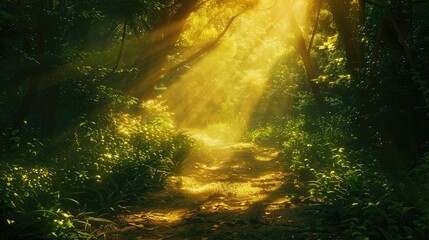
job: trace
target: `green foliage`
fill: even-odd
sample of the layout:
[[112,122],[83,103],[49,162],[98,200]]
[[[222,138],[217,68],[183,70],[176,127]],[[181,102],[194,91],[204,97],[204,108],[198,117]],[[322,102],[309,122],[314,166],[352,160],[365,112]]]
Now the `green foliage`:
[[170,117],[163,103],[142,104],[153,114],[143,117],[137,114],[117,113],[102,114],[93,121],[84,118],[68,139],[62,139],[64,148],[59,151],[43,156],[44,161],[40,161],[39,152],[46,151],[46,147],[36,140],[23,145],[18,131],[12,131],[9,138],[11,149],[2,153],[0,168],[0,194],[1,198],[0,217],[0,227],[6,235],[6,239],[26,239],[34,237],[67,239],[76,238],[92,238],[91,226],[109,222],[105,217],[126,210],[126,204],[137,199],[137,194],[153,189],[160,188],[165,185],[167,177],[174,171],[178,170],[193,144],[187,134],[174,132]]
[[260,144],[269,145],[277,147],[282,147],[283,142],[284,144],[285,134],[287,133],[288,127],[283,126],[279,124],[275,124],[269,123],[265,125],[248,132],[247,137],[253,142]]
[[[137,103],[138,99],[126,95],[116,87],[118,81],[135,74],[136,68],[123,68],[112,72],[111,63],[105,59],[114,59],[117,51],[84,51],[76,43],[84,40],[90,29],[90,25],[114,18],[119,21],[134,18],[139,11],[153,11],[149,9],[142,9],[142,0],[110,5],[135,4],[141,7],[118,10],[103,8],[100,1],[87,1],[83,3],[62,2],[34,11],[35,2],[25,1],[19,6],[10,1],[1,2],[1,20],[11,33],[22,33],[31,28],[32,19],[41,24],[48,19],[54,24],[46,24],[46,46],[34,46],[47,49],[41,56],[36,56],[31,49],[25,51],[8,41],[10,61],[6,66],[19,65],[23,69],[32,64],[40,65],[42,74],[38,101],[46,96],[49,102],[58,102],[51,117],[58,124],[55,134],[48,137],[42,134],[41,123],[45,117],[38,113],[30,114],[20,129],[8,127],[19,103],[25,95],[24,84],[17,83],[11,91],[2,91],[1,106],[10,116],[3,115],[0,120],[2,125],[0,159],[0,230],[6,239],[53,238],[67,239],[92,238],[91,223],[106,223],[105,216],[126,210],[126,204],[137,199],[137,194],[164,186],[167,176],[179,169],[193,144],[187,134],[175,132],[171,115],[162,101],[154,100],[143,103],[140,110]],[[36,31],[29,31],[24,38],[31,41],[39,36]],[[171,7],[154,1],[150,3],[151,7],[157,5],[159,9]],[[11,39],[12,35],[2,35],[1,41]],[[6,79],[15,74],[6,71]],[[12,20],[18,20],[18,25],[12,24]],[[95,30],[95,35],[105,31]],[[53,99],[48,92],[55,92]],[[26,73],[21,78],[27,80]],[[131,108],[133,113],[127,113]],[[54,28],[61,26],[61,30]]]
[[346,239],[424,239],[428,237],[428,197],[427,154],[424,162],[413,170],[398,183],[392,180],[392,176],[381,169],[374,153],[366,149],[359,149],[354,147],[355,137],[350,128],[353,122],[350,118],[354,115],[341,113],[319,117],[315,119],[309,116],[300,116],[287,122],[283,126],[268,124],[264,127],[253,130],[249,135],[256,142],[266,143],[273,140],[283,142],[284,159],[288,162],[289,168],[297,174],[300,181],[306,182],[307,196],[314,200],[307,211],[315,221],[317,228],[323,229],[328,227],[333,228]]
[[[407,191],[403,189],[395,189],[395,186],[390,182],[389,177],[382,173],[377,171],[375,167],[370,167],[348,161],[353,158],[352,154],[345,159],[343,159],[341,169],[319,171],[316,175],[316,180],[311,182],[309,192],[312,196],[321,201],[321,205],[313,207],[312,213],[320,217],[321,221],[327,221],[331,226],[333,225],[342,230],[346,237],[356,239],[423,239],[427,238],[427,211],[428,203],[422,204],[425,193],[408,192],[410,197],[420,199],[416,202],[403,199],[398,192]],[[322,225],[327,223],[318,222]]]
[[70,212],[62,210],[61,203],[60,192],[53,190],[53,173],[56,172],[52,169],[36,167],[24,167],[17,165],[12,165],[3,162],[1,166],[1,180],[0,178],[1,190],[0,227],[3,239],[38,239],[42,237],[49,238],[53,237],[62,239],[79,238],[90,235],[81,231],[75,224],[79,220],[70,215]]

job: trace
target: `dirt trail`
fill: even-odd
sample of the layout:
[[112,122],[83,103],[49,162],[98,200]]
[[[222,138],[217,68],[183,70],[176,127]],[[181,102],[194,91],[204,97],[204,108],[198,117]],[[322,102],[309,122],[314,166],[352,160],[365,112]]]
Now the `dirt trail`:
[[107,232],[106,239],[198,239],[202,240],[209,239],[304,239],[300,233],[305,229],[304,220],[299,217],[303,200],[302,198],[290,196],[290,189],[299,187],[299,183],[292,181],[281,160],[276,149],[270,148],[265,148],[249,143],[227,144],[214,140],[204,139],[209,146],[209,152],[188,162],[181,174],[170,178],[165,189],[160,192],[149,194],[142,205],[135,208],[131,213],[118,216],[115,227]]

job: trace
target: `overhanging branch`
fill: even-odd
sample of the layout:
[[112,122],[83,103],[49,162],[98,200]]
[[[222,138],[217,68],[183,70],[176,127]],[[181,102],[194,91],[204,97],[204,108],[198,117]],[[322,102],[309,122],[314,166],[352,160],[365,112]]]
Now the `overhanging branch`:
[[204,54],[212,50],[217,45],[227,32],[233,23],[239,16],[243,14],[243,12],[232,17],[227,24],[223,30],[216,38],[193,54],[185,60],[173,66],[169,67],[166,71],[167,72],[164,78],[172,74],[174,71],[179,69],[192,62],[197,59]]

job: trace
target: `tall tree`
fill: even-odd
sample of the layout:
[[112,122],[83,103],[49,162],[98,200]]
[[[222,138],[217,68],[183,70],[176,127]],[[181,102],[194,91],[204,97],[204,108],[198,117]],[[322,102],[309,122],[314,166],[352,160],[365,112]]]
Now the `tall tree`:
[[[40,83],[42,79],[43,69],[45,67],[46,35],[47,27],[48,23],[46,14],[47,8],[47,0],[38,0],[36,8],[36,31],[34,36],[26,36],[24,43],[28,56],[34,56],[34,60],[30,62],[29,67],[29,82],[27,90],[20,106],[18,109],[14,123],[14,127],[18,128],[22,125],[30,110],[34,102]],[[28,6],[21,5],[19,6],[27,8]],[[36,40],[32,41],[33,37]]]
[[[317,83],[318,74],[317,69],[313,61],[310,56],[311,48],[307,46],[302,31],[299,26],[291,9],[292,5],[290,3],[287,9],[289,24],[293,32],[295,39],[295,46],[303,62],[306,71],[308,84],[309,84],[311,91],[315,99],[316,104],[320,113],[323,114],[327,111],[327,106],[321,92],[320,87]],[[318,21],[315,21],[315,28],[317,28]],[[311,41],[309,45],[311,46]]]
[[[429,134],[427,129],[428,117],[418,109],[424,108],[424,98],[417,82],[413,82],[413,75],[418,72],[413,54],[414,48],[412,43],[413,35],[413,22],[417,15],[413,14],[414,2],[406,0],[397,0],[388,2],[368,1],[327,0],[347,57],[347,69],[356,85],[361,85],[355,88],[355,96],[361,116],[359,123],[360,127],[359,132],[361,142],[369,146],[375,142],[375,136],[380,133],[388,144],[386,155],[386,166],[402,169],[416,161],[423,156],[422,144],[429,139],[422,135]],[[365,21],[370,21],[376,25],[378,33],[363,36],[364,30],[371,31]],[[373,59],[366,54],[368,49],[373,49]],[[377,76],[377,81],[368,75],[363,72],[370,72],[372,76]],[[364,38],[369,40],[369,46],[364,46]],[[383,59],[378,58],[383,45]],[[368,3],[372,14],[367,14]],[[386,101],[394,96],[395,100]],[[398,61],[392,61],[393,56]],[[383,65],[376,64],[380,61]],[[391,70],[395,68],[395,74]],[[397,89],[403,89],[399,93]],[[371,39],[371,35],[376,36]],[[366,63],[372,61],[370,65]]]
[[345,0],[327,0],[329,5],[337,28],[346,53],[347,61],[346,67],[350,74],[355,75],[362,69],[363,65],[363,54],[362,43],[361,28],[363,27],[365,14],[364,9],[365,9],[363,0],[356,1],[352,2]]

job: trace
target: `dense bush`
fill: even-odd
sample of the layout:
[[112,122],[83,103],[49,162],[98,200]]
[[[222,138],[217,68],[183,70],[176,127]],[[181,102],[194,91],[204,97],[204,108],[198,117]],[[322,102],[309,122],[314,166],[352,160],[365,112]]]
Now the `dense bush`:
[[92,223],[110,222],[104,218],[109,215],[124,210],[126,204],[135,198],[136,194],[163,186],[168,175],[178,168],[187,155],[192,143],[189,137],[183,133],[176,133],[165,107],[159,102],[153,100],[143,104],[142,108],[149,113],[144,116],[120,112],[100,115],[93,121],[84,119],[74,131],[65,139],[61,139],[64,149],[47,155],[38,154],[44,152],[47,147],[37,141],[22,143],[17,132],[12,132],[9,141],[14,151],[3,152],[0,166],[1,204],[0,210],[1,230],[5,239],[52,238],[91,238],[90,229]]
[[428,197],[427,156],[422,164],[402,176],[399,182],[394,180],[395,176],[381,169],[374,153],[367,149],[360,149],[354,146],[353,134],[348,131],[350,122],[343,113],[339,116],[327,116],[316,119],[306,116],[300,116],[287,122],[282,126],[273,127],[269,124],[264,128],[256,129],[248,134],[254,141],[263,143],[269,140],[282,138],[284,157],[288,164],[289,169],[297,174],[299,180],[303,182],[307,197],[313,199],[312,203],[308,209],[309,213],[317,219],[316,223],[320,229],[335,227],[337,233],[342,233],[342,238],[349,239],[424,239],[428,237],[429,230],[427,221],[429,205],[427,201]]

